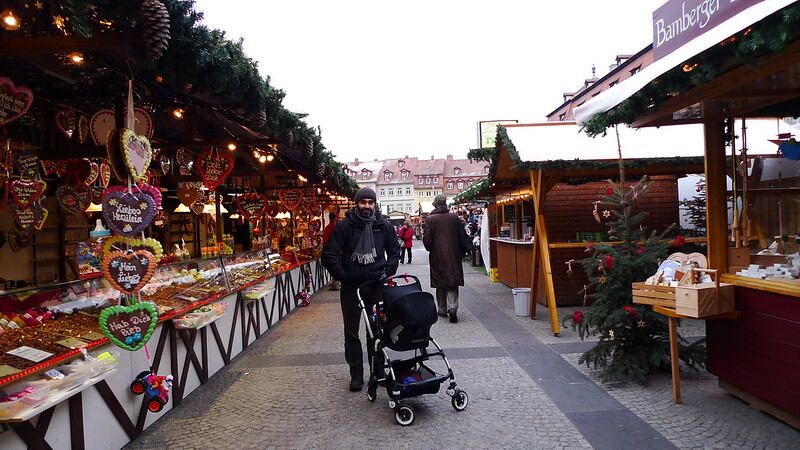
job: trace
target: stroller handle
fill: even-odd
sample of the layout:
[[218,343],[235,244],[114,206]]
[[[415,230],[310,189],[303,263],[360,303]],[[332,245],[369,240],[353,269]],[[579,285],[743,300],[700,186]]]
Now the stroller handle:
[[369,285],[376,284],[384,284],[395,279],[412,279],[416,282],[419,283],[418,277],[413,275],[407,274],[396,274],[394,275],[375,280],[370,280],[363,283],[358,286],[357,291]]

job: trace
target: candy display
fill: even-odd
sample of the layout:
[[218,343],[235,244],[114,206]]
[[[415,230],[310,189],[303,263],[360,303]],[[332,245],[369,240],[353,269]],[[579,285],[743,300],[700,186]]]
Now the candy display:
[[177,329],[195,329],[204,327],[220,317],[227,311],[228,305],[227,301],[220,301],[203,306],[183,315],[173,319],[173,323]]
[[258,250],[223,258],[223,260],[228,280],[231,285],[232,289],[238,289],[259,280],[266,276],[271,275],[272,272],[270,267],[267,263],[268,256],[266,250]]

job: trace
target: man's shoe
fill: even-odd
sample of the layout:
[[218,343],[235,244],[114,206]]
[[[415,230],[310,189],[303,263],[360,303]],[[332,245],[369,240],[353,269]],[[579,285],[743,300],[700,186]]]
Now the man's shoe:
[[458,322],[457,315],[455,310],[452,310],[448,312],[449,320],[450,323],[456,323]]
[[448,317],[448,314],[444,312],[438,312],[438,316],[441,317]]
[[352,378],[349,387],[349,391],[354,392],[361,391],[363,387],[363,380],[359,378]]

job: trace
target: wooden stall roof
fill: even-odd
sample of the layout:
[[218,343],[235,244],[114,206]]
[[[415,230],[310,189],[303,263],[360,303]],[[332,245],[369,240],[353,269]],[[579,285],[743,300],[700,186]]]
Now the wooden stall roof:
[[[595,180],[613,178],[619,174],[617,139],[613,129],[607,135],[591,138],[582,133],[576,122],[545,122],[538,123],[511,125],[499,128],[492,170],[495,188],[529,183],[526,173],[530,170],[542,170],[558,173],[561,178]],[[664,130],[658,130],[659,134],[620,127],[619,132],[626,173],[633,175],[665,175],[703,172],[702,125],[688,125],[677,128],[675,133],[664,135]]]

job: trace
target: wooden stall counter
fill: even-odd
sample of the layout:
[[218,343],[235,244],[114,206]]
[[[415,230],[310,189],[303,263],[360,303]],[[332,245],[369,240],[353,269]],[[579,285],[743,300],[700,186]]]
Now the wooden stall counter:
[[497,244],[497,265],[500,281],[509,288],[527,287],[531,287],[531,267],[533,244],[530,240],[514,240],[506,238],[489,238]]

